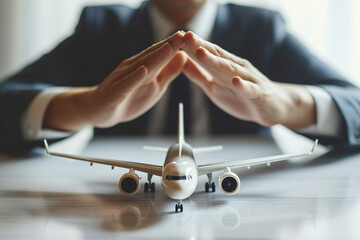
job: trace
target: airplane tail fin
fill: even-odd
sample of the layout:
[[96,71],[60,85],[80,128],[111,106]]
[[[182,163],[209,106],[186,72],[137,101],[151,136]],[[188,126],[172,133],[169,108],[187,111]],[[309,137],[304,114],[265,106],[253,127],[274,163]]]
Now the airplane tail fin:
[[181,157],[182,148],[185,141],[184,132],[184,123],[183,108],[183,104],[181,103],[179,103],[179,107],[178,124],[178,138],[177,142],[179,145],[179,157]]

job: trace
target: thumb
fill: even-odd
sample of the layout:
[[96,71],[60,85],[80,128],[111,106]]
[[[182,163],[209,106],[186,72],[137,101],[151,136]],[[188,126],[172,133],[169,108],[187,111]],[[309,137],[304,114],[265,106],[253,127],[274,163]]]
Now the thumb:
[[252,82],[244,80],[238,76],[235,76],[232,80],[232,84],[238,89],[248,98],[252,100],[260,98],[263,94],[258,85]]

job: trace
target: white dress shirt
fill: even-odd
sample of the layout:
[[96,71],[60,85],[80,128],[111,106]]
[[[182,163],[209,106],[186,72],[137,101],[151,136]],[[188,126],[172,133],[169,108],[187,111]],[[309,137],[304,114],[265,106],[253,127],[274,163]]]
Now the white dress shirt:
[[[22,128],[25,139],[32,140],[45,138],[51,138],[69,135],[70,133],[42,129],[42,122],[47,108],[51,100],[58,94],[66,90],[66,88],[50,88],[41,92],[31,103],[23,115],[22,124]],[[304,133],[320,134],[327,136],[337,136],[340,130],[340,123],[341,115],[335,103],[331,97],[326,91],[319,87],[311,86],[306,87],[314,99],[316,106],[317,118],[317,122],[311,126],[297,131]],[[193,135],[205,135],[209,133],[208,110],[205,106],[205,96],[199,87],[194,84],[190,84],[190,90],[193,97],[191,99],[191,110],[192,116],[196,116],[191,119]],[[215,21],[217,9],[217,4],[215,0],[208,0],[193,19],[187,25],[187,29],[191,30],[202,38],[210,41],[211,34]],[[149,7],[151,22],[154,32],[154,42],[158,42],[167,37],[178,28],[170,21],[157,9],[155,5],[151,4]],[[164,112],[166,112],[169,95],[168,90],[156,105],[152,117],[150,127],[148,131],[149,135],[162,134],[165,119]],[[85,128],[87,132],[90,128]]]

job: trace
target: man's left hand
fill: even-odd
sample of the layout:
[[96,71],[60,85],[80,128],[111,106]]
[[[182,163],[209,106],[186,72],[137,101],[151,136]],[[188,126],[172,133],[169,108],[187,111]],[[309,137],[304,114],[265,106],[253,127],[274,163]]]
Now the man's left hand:
[[187,77],[201,87],[210,99],[219,107],[229,114],[240,119],[255,122],[265,126],[271,126],[277,124],[281,124],[293,129],[306,127],[316,122],[316,113],[314,100],[306,88],[300,85],[274,82],[270,80],[250,63],[245,59],[236,56],[228,52],[216,45],[200,38],[192,32],[187,32],[184,37],[184,45],[183,50],[188,54],[189,58],[183,70]]

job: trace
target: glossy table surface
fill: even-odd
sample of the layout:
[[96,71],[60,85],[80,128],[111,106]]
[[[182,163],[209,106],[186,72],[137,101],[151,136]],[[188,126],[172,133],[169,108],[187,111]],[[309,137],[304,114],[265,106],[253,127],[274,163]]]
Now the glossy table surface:
[[[255,166],[250,169],[245,168],[232,170],[241,178],[241,189],[237,194],[229,196],[222,193],[219,189],[214,193],[204,193],[205,176],[200,177],[196,192],[188,199],[184,201],[184,213],[178,213],[174,211],[175,202],[167,197],[162,191],[159,177],[153,177],[157,187],[155,193],[144,193],[142,185],[138,194],[131,197],[123,196],[118,189],[118,180],[128,170],[94,164],[91,168],[88,163],[47,156],[42,152],[26,158],[13,158],[0,155],[0,239],[360,239],[360,151],[345,149],[330,152],[311,161],[274,163],[270,166]],[[157,164],[161,165],[165,157],[164,153],[142,151],[142,145],[168,146],[173,143],[173,139],[127,138],[94,138],[81,155]],[[223,144],[224,150],[217,152],[199,154],[195,157],[199,164],[242,159],[280,154],[280,150],[271,138],[243,137],[224,137],[205,140],[197,139],[189,139],[189,143],[195,147]],[[146,179],[146,174],[140,173],[142,184]],[[298,146],[294,145],[290,151],[297,152]],[[217,172],[214,177],[215,181],[222,172]]]

